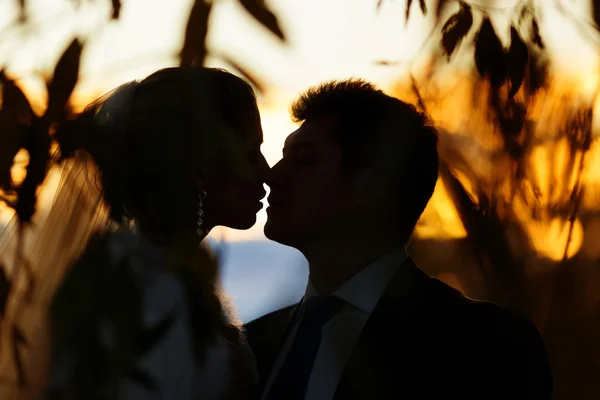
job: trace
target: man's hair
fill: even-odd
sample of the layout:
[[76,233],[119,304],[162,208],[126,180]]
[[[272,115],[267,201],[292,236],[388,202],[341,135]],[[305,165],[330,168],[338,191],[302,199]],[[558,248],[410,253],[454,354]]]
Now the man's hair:
[[432,195],[437,181],[439,164],[437,148],[438,134],[427,117],[412,105],[387,95],[368,82],[358,79],[341,81],[331,81],[309,89],[297,99],[291,108],[292,119],[297,122],[313,121],[320,118],[334,118],[335,124],[333,135],[342,152],[342,173],[352,176],[373,166],[384,160],[392,166],[392,175],[396,177],[397,186],[395,192],[401,196],[402,210],[396,210],[399,218],[400,228],[412,231],[430,199]]

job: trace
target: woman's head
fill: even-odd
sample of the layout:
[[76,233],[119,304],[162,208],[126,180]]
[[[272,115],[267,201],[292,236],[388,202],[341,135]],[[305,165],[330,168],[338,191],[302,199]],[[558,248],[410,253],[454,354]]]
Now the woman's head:
[[[264,195],[263,181],[268,166],[260,151],[262,132],[260,118],[254,94],[250,86],[243,80],[223,70],[203,68],[167,68],[159,71],[130,87],[121,89],[90,107],[82,116],[88,130],[83,147],[92,155],[99,167],[99,174],[104,196],[112,218],[118,221],[128,218],[136,219],[141,229],[160,240],[171,240],[184,235],[191,235],[196,231],[200,196],[206,193],[203,201],[204,227],[207,231],[218,224],[238,229],[249,229],[254,223]],[[121,90],[130,90],[130,104],[120,110],[110,110],[111,98],[122,95]],[[98,125],[98,114],[110,119],[113,112],[118,115],[116,124]]]

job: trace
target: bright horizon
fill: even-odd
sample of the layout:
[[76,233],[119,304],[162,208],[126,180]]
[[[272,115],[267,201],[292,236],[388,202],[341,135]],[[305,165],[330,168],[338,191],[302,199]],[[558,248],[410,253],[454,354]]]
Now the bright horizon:
[[[208,43],[209,51],[230,56],[264,81],[267,87],[267,94],[259,98],[265,141],[262,150],[271,166],[280,159],[284,138],[295,129],[286,112],[291,101],[306,88],[327,80],[362,76],[386,90],[405,77],[410,60],[421,53],[421,45],[431,25],[430,16],[423,17],[416,1],[413,5],[410,23],[405,28],[404,17],[405,1],[386,0],[380,12],[376,12],[376,0],[292,0],[268,1],[269,6],[276,14],[288,39],[288,45],[284,46],[259,25],[233,0],[216,1],[211,15]],[[157,69],[178,64],[177,58],[192,1],[186,0],[124,0],[120,20],[106,24],[110,10],[110,1],[82,1],[79,8],[74,7],[76,1],[56,0],[29,0],[30,15],[38,31],[7,27],[16,17],[16,1],[0,3],[0,34],[6,39],[0,42],[0,58],[10,76],[17,78],[33,103],[40,107],[45,103],[44,77],[49,76],[59,56],[76,33],[87,42],[83,54],[79,83],[71,100],[79,107],[119,85],[130,80],[143,78]],[[597,68],[597,57],[590,44],[583,40],[575,26],[564,21],[556,9],[550,5],[545,7],[541,29],[548,45],[558,56],[556,66],[569,74],[588,74]],[[262,229],[266,216],[264,210],[259,213],[257,226],[248,231],[224,230],[227,240],[263,239]],[[502,21],[502,10],[515,4],[518,0],[497,0],[496,5],[498,20]],[[568,4],[573,14],[589,15],[589,4]],[[374,62],[383,59],[399,62],[397,67],[376,66]],[[208,66],[228,67],[210,56],[207,61]],[[218,238],[223,233],[218,229],[212,234]],[[435,0],[426,2],[433,10]]]

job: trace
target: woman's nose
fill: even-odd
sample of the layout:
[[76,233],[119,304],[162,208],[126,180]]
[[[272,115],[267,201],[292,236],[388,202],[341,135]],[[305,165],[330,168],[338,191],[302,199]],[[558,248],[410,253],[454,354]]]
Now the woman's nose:
[[259,163],[259,177],[262,182],[266,182],[267,179],[271,169],[265,158],[263,154],[261,152]]

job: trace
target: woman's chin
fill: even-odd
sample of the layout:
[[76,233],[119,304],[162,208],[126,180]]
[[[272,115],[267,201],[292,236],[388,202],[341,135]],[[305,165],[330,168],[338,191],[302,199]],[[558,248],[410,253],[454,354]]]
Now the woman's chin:
[[257,220],[257,214],[253,214],[248,216],[247,217],[241,218],[237,221],[233,221],[225,226],[229,228],[239,230],[247,230],[251,228],[255,225]]

